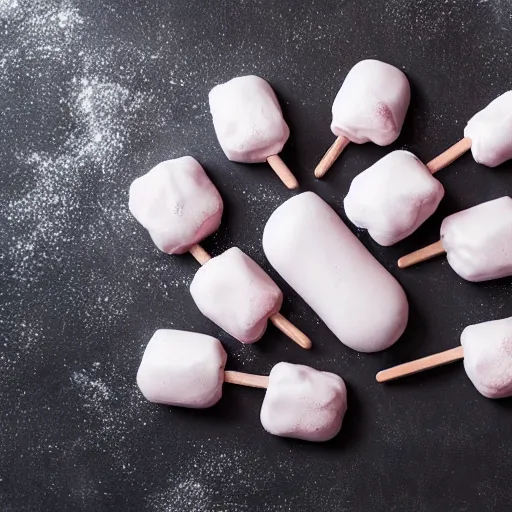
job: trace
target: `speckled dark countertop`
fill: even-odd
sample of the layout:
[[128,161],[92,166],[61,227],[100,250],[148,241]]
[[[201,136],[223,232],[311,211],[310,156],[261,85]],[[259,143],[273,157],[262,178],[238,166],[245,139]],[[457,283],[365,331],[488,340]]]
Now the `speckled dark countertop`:
[[[407,148],[426,161],[459,139],[469,117],[511,86],[511,0],[252,1],[0,0],[0,434],[0,508],[1,512],[72,511],[96,512],[281,511],[397,511],[454,512],[509,511],[512,498],[512,401],[489,401],[476,392],[459,363],[383,387],[375,383],[374,374],[383,367],[455,346],[465,325],[512,315],[511,279],[477,285],[462,281],[441,258],[405,272],[396,270],[396,257],[435,240],[441,219],[447,214],[512,191],[511,163],[492,171],[476,164],[469,153],[438,175],[447,191],[439,211],[413,236],[393,248],[380,248],[363,232],[357,233],[363,243],[402,283],[410,298],[411,316],[406,334],[393,348],[381,354],[361,355],[343,346],[281,280],[286,314],[315,340],[311,354],[286,341],[273,327],[256,346],[241,346],[198,313],[187,289],[197,267],[190,256],[172,257],[160,253],[126,209],[129,182],[162,160],[190,153],[202,163],[225,199],[225,216],[220,230],[203,245],[215,255],[236,244],[273,274],[260,248],[262,229],[272,210],[292,195],[264,165],[246,166],[227,162],[218,145],[208,111],[207,94],[211,87],[237,75],[255,73],[269,80],[278,94],[293,134],[282,155],[299,178],[302,190],[315,190],[343,216],[342,201],[354,176],[391,150],[370,145],[349,147],[324,182],[316,182],[311,171],[333,138],[329,128],[331,103],[344,76],[355,62],[372,56],[399,66],[410,78],[414,98],[402,135],[393,148]],[[143,349],[155,329],[163,327],[194,330],[220,337],[231,356],[227,368],[265,373],[279,360],[302,363],[341,374],[349,386],[349,410],[342,433],[332,442],[317,445],[271,437],[258,422],[262,391],[226,387],[223,401],[208,411],[163,408],[144,401],[135,385],[135,375]]]

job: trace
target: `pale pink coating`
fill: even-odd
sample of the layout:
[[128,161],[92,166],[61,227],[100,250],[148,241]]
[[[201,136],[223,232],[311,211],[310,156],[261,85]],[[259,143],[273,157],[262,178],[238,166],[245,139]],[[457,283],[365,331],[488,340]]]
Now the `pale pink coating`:
[[398,138],[410,103],[410,86],[407,78],[404,73],[395,67],[383,62],[369,59],[359,62],[350,71],[346,77],[333,103],[331,130],[337,136],[345,136],[352,142],[360,144],[371,141],[381,146],[389,145]]
[[347,409],[347,393],[344,381],[338,376],[332,373],[319,371],[306,366],[281,362],[274,366],[270,373],[268,386],[262,406],[260,416],[261,422],[265,430],[274,435],[317,442],[328,441],[337,435],[341,428],[344,416]]
[[262,337],[266,329],[268,318],[280,310],[283,299],[282,292],[266,272],[253,260],[238,248],[234,247],[211,260],[198,270],[190,286],[190,291],[197,306],[204,315],[242,343],[254,343]]
[[404,291],[398,283],[373,257],[342,221],[333,209],[317,195],[311,192],[305,192],[288,200],[272,214],[265,227],[263,235],[263,248],[270,263],[308,304],[344,344],[358,351],[369,352],[384,350],[396,342],[405,329],[408,318],[408,304]]
[[468,281],[477,282],[501,278],[512,275],[512,200],[508,195],[498,199],[492,200],[454,214],[445,218],[441,226],[441,234],[442,244],[447,254],[448,262],[455,272]]
[[512,91],[508,91],[494,100],[484,109],[473,116],[468,123],[464,131],[464,136],[470,138],[472,142],[471,150],[475,161],[489,167],[495,167],[512,158]]
[[289,129],[283,117],[281,109],[276,96],[270,85],[260,77],[250,75],[235,78],[223,84],[217,85],[210,91],[209,96],[210,109],[213,119],[214,128],[221,147],[229,160],[248,163],[265,162],[268,157],[280,153],[289,136]]
[[180,254],[188,251],[191,247],[217,230],[220,224],[223,211],[223,201],[218,191],[206,174],[201,165],[192,157],[187,156],[162,162],[132,183],[130,189],[129,208],[134,217],[147,229],[155,245],[162,251],[169,254]]
[[146,347],[137,375],[137,383],[145,398],[152,402],[191,408],[209,408],[219,401],[222,395],[222,387],[224,380],[224,371],[227,355],[219,340],[204,334],[168,329],[161,329],[156,331]]
[[367,229],[371,237],[381,246],[390,246],[407,237],[435,212],[444,195],[444,189],[440,182],[434,178],[425,165],[414,155],[407,151],[398,150],[390,153],[354,178],[344,202],[345,212],[348,217],[357,227]]
[[487,398],[502,398],[512,396],[512,317],[469,326],[462,332],[461,341],[464,352],[464,366],[468,376],[478,391]]

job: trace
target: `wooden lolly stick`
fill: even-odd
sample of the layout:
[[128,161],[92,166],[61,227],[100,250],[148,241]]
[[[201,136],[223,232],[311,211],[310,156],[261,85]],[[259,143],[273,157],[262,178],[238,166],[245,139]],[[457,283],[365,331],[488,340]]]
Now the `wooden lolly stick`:
[[443,254],[446,252],[442,245],[442,240],[440,240],[432,244],[409,254],[403,257],[398,260],[398,267],[403,269]]
[[397,379],[406,376],[414,374],[433,368],[448,364],[460,360],[464,358],[463,347],[460,346],[455,348],[436,354],[403,364],[378,372],[376,376],[377,382],[381,383]]
[[198,244],[192,246],[189,250],[190,253],[196,260],[200,265],[203,265],[211,259],[211,257],[207,252],[207,251],[202,248],[203,247]]
[[[276,313],[270,317],[270,321],[282,332],[301,347],[305,349],[310,349],[312,345],[311,340],[301,331],[288,320],[280,313]],[[189,249],[190,254],[194,257],[199,264],[203,265],[209,261],[211,257],[198,243]]]
[[267,161],[271,167],[288,189],[296,189],[299,185],[297,180],[290,170],[283,161],[278,155],[272,155],[267,158]]
[[470,138],[465,137],[459,141],[437,157],[432,160],[426,164],[427,167],[430,171],[433,174],[446,167],[456,160],[471,148],[472,142]]
[[349,144],[350,140],[344,136],[338,136],[337,138],[331,146],[327,151],[315,169],[314,173],[315,177],[319,179],[323,177],[341,154],[348,144]]
[[305,349],[309,349],[312,347],[312,343],[310,339],[301,331],[280,313],[276,313],[270,317],[270,320],[276,328],[277,328],[292,340],[300,346]]
[[235,371],[225,371],[224,376],[224,382],[234,384],[250,387],[265,389],[268,387],[269,377],[265,376],[249,374]]

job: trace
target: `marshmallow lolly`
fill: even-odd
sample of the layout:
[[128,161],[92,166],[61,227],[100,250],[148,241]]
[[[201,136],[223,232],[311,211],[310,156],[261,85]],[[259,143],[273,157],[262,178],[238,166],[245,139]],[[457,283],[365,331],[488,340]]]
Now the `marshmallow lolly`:
[[312,441],[327,441],[339,433],[347,406],[347,396],[345,382],[337,375],[316,370],[307,366],[282,363],[275,365],[268,376],[257,375],[225,370],[227,355],[219,340],[208,335],[178,330],[160,329],[153,335],[146,348],[137,375],[137,383],[145,398],[151,402],[190,408],[209,408],[221,399],[223,382],[266,390],[260,417],[263,426],[270,434]]
[[508,195],[498,199],[492,200],[446,217],[441,226],[441,240],[399,259],[398,264],[399,268],[405,268],[442,254],[446,253],[448,262],[455,272],[464,279],[474,282],[478,282],[500,278],[512,275],[512,200]]
[[464,359],[464,367],[468,376],[478,391],[487,398],[502,398],[512,396],[512,317],[503,319],[491,321],[468,326],[463,331],[461,335],[461,346],[436,354],[381,371],[376,375],[376,380],[381,383],[393,380]]
[[339,376],[329,372],[319,371],[307,366],[280,362],[273,367],[268,377],[237,372],[225,372],[225,382],[252,387],[267,388],[260,414],[261,423],[266,431],[276,436],[293,438],[316,442],[328,441],[337,435],[341,428],[344,416],[347,409],[347,392],[345,383]]
[[279,313],[283,299],[281,290],[259,265],[237,248],[233,248],[213,259],[198,243],[215,231],[220,225],[223,209],[222,198],[200,164],[190,156],[160,163],[145,175],[135,180],[130,187],[129,208],[136,219],[144,226],[159,249],[168,254],[181,254],[188,251],[203,266],[196,274],[190,288],[194,300],[202,313],[243,343],[253,343],[263,336],[269,319],[280,330],[303,348],[311,348],[311,340]]
[[[196,274],[191,284],[190,290],[196,304],[203,314],[241,342],[248,344],[258,341],[263,335],[266,329],[267,319],[277,328],[302,348],[310,350],[312,343],[309,338],[279,312],[282,304],[282,293],[275,283],[254,260],[235,247],[218,256],[213,258],[200,246],[196,244],[189,251],[203,267]],[[230,313],[239,310],[240,322]]]
[[367,229],[370,236],[381,246],[390,246],[407,237],[435,212],[444,195],[444,189],[442,185],[416,156],[408,151],[397,150],[390,153],[354,178],[344,202],[345,213],[352,223],[361,228]]
[[268,260],[287,282],[309,305],[339,339],[343,343],[353,349],[363,352],[374,352],[386,349],[399,339],[406,326],[408,318],[408,303],[404,291],[398,283],[373,257],[342,221],[333,209],[317,195],[311,192],[305,192],[290,199],[277,208],[268,220],[263,232],[263,248]]
[[350,71],[346,77],[333,103],[331,130],[337,138],[321,160],[314,171],[315,177],[319,178],[323,177],[350,142],[361,144],[371,141],[381,146],[389,145],[397,139],[400,133],[410,101],[410,85],[404,73],[393,66],[383,62],[369,59],[357,63]]
[[[512,157],[512,91],[499,97],[470,120],[465,130],[465,137],[445,152],[425,165],[412,153],[405,151],[393,151],[354,178],[344,202],[345,211],[349,219],[359,228],[367,229],[370,236],[379,244],[383,246],[393,245],[411,234],[434,213],[444,195],[444,188],[433,174],[450,164],[470,148],[477,162],[493,167]],[[439,244],[430,249],[435,255],[440,248]]]
[[476,162],[489,167],[495,167],[512,158],[512,91],[508,91],[497,98],[481,111],[474,115],[469,121],[464,131],[464,138],[427,164],[428,168],[432,174],[446,167],[470,149]]
[[282,150],[289,136],[290,131],[283,117],[281,109],[276,96],[270,85],[263,79],[256,76],[250,75],[235,78],[223,84],[215,86],[209,93],[209,102],[215,131],[222,149],[229,160],[244,163],[252,163],[267,162],[282,181],[290,189],[298,188],[298,182],[286,165],[278,155]]

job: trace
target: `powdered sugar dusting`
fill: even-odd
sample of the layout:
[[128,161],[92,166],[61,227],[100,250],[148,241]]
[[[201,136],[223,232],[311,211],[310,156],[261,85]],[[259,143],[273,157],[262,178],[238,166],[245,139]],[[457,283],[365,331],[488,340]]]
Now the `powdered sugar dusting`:
[[[15,41],[0,59],[0,88],[10,95],[22,95],[24,99],[1,111],[0,118],[5,125],[21,125],[29,132],[37,131],[46,144],[20,139],[1,146],[0,157],[16,163],[9,178],[17,184],[12,193],[0,203],[0,231],[7,244],[0,258],[3,273],[7,283],[0,291],[2,323],[9,324],[12,337],[4,340],[5,346],[16,344],[18,349],[0,357],[2,368],[13,367],[30,345],[34,351],[46,337],[40,322],[26,318],[27,311],[37,310],[40,318],[46,316],[45,301],[27,302],[27,296],[52,295],[52,287],[45,286],[50,272],[56,285],[66,283],[56,300],[64,305],[72,303],[75,312],[90,329],[98,330],[119,320],[133,301],[133,281],[141,278],[132,268],[146,269],[148,264],[129,253],[118,256],[112,247],[114,230],[120,239],[133,237],[133,222],[127,208],[127,186],[117,178],[124,171],[132,140],[131,135],[142,105],[151,105],[152,97],[135,89],[133,83],[148,57],[134,48],[110,46],[100,48],[88,47],[86,42],[87,24],[72,1],[38,3],[3,0],[0,4],[0,16],[5,22],[5,32]],[[36,81],[38,94],[31,98],[17,83],[27,79]],[[115,272],[105,275],[93,261],[110,257]],[[55,117],[43,118],[38,114],[40,104]],[[64,73],[64,81],[53,79],[54,69]],[[24,302],[16,309],[11,305],[23,298]],[[113,67],[119,68],[119,73],[112,74]]]
[[5,20],[12,16],[17,10],[19,6],[18,0],[0,0],[0,20]]
[[185,506],[187,511],[194,512],[198,512],[211,510],[211,501],[208,496],[210,489],[205,488],[203,484],[191,478],[183,480],[178,483],[169,489],[155,495],[150,498],[149,505],[154,512],[171,512],[183,510]]
[[[168,488],[155,493],[148,498],[148,504],[150,512],[174,512],[187,510],[189,512],[208,512],[212,510],[221,510],[228,512],[251,510],[251,495],[268,477],[264,469],[266,463],[253,453],[249,454],[245,450],[232,447],[228,449],[220,440],[211,440],[213,445],[220,445],[220,450],[213,452],[211,446],[201,444],[197,447],[191,447],[195,453],[194,457],[190,458],[181,479],[177,481],[171,480]],[[213,485],[212,476],[218,476],[222,478],[222,491]],[[218,508],[218,503],[222,501],[222,509]],[[246,465],[250,458],[251,468]],[[279,510],[272,507],[267,510]],[[229,454],[225,453],[223,449],[227,450]],[[244,500],[239,497],[246,496]]]
[[71,382],[78,394],[79,400],[77,406],[85,411],[86,417],[81,437],[77,438],[71,446],[66,446],[67,450],[87,450],[94,446],[108,447],[109,454],[114,456],[113,461],[125,473],[131,473],[134,469],[129,461],[130,443],[129,434],[138,427],[146,424],[141,413],[141,407],[144,403],[142,396],[135,392],[135,385],[130,375],[126,375],[123,369],[118,370],[115,365],[95,362],[90,368],[73,371],[70,377]]
[[[98,77],[75,79],[70,106],[77,124],[77,129],[70,133],[61,150],[52,154],[38,153],[18,154],[18,159],[22,164],[32,168],[35,184],[29,191],[18,198],[10,201],[3,213],[13,228],[24,232],[8,247],[8,252],[15,262],[12,272],[14,278],[23,281],[34,275],[35,256],[40,255],[58,262],[64,257],[75,236],[66,228],[83,217],[82,205],[78,201],[88,180],[97,175],[97,168],[91,169],[91,163],[99,164],[102,174],[114,173],[117,169],[115,163],[126,142],[122,129],[132,113],[136,111],[142,100],[140,95],[133,95],[121,85],[101,81]],[[115,213],[108,209],[113,207],[107,203],[101,206],[107,220],[127,220],[126,208],[119,204]],[[45,250],[40,252],[44,244]]]
[[512,4],[511,0],[477,0],[477,4],[484,5],[491,9],[493,12],[499,19],[504,18],[512,19]]
[[99,379],[95,380],[89,376],[86,372],[82,371],[80,372],[74,372],[72,375],[72,380],[80,389],[80,393],[81,397],[84,401],[86,407],[92,407],[93,405],[101,409],[102,402],[107,401],[111,398],[113,393],[103,381]]

